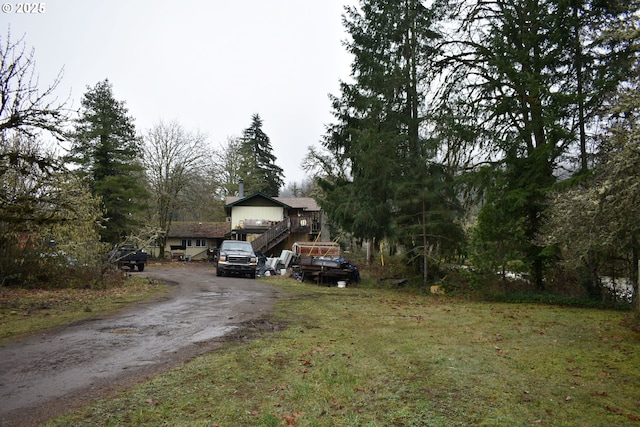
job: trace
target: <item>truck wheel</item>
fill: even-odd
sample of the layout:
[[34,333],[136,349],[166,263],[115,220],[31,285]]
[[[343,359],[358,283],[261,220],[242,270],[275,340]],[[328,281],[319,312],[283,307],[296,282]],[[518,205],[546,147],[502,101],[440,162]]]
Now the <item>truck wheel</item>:
[[250,273],[250,277],[251,279],[255,279],[256,278],[256,274],[257,273],[254,272]]
[[141,263],[142,264],[137,264],[137,267],[139,272],[143,272],[144,270],[145,265]]
[[222,277],[223,275],[223,271],[219,268],[217,268],[216,271],[216,273],[218,277]]

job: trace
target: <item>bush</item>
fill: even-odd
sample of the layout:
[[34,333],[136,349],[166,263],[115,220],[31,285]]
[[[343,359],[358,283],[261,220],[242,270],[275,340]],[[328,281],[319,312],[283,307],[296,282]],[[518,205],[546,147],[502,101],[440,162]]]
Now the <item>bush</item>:
[[18,288],[35,289],[90,288],[103,288],[122,283],[122,274],[110,265],[101,265],[100,261],[90,265],[82,265],[61,251],[47,250],[24,249],[15,251],[0,258],[0,282],[2,286]]

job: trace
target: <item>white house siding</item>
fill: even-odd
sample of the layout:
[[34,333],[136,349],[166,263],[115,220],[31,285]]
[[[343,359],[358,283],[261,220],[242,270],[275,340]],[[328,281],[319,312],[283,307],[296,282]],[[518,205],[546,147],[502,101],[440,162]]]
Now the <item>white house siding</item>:
[[267,220],[277,222],[284,220],[284,209],[280,206],[233,206],[231,220],[233,229],[237,229],[240,228],[240,224],[245,220],[251,219],[260,220]]
[[[172,251],[170,248],[171,245],[177,246],[181,245],[183,239],[179,238],[168,238],[166,243],[165,252],[165,258],[167,259],[181,257],[196,260],[207,259],[207,249],[216,245],[210,239],[196,238],[184,239],[187,240],[191,240],[191,246],[186,246],[185,250],[176,250]],[[147,248],[147,252],[154,257],[159,257],[159,249],[158,245],[153,247]],[[195,246],[198,242],[201,246]]]

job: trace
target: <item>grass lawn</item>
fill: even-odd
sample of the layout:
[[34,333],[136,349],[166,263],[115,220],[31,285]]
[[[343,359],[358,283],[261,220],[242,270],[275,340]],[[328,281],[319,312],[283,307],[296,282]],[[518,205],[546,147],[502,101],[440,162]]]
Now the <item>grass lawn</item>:
[[506,304],[471,302],[446,296],[423,295],[407,291],[325,287],[299,283],[289,279],[269,278],[270,282],[289,290],[291,297],[278,303],[275,315],[229,341],[225,347],[88,408],[49,422],[49,426],[158,425],[183,426],[611,426],[640,425],[640,342],[638,334],[623,326],[628,312],[528,304]]

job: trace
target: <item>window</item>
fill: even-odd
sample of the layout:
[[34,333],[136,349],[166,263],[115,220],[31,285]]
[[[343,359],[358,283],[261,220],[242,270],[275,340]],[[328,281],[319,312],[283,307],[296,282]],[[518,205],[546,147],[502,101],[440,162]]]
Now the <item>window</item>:
[[187,247],[207,247],[207,239],[182,239],[182,246],[186,248]]

